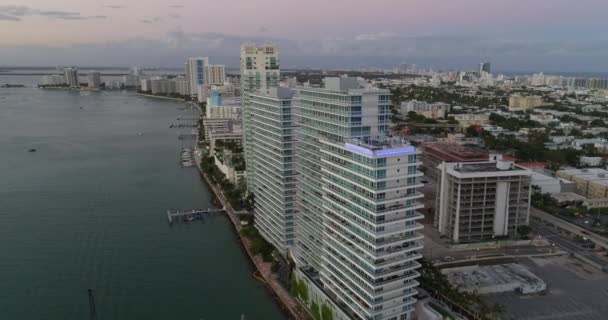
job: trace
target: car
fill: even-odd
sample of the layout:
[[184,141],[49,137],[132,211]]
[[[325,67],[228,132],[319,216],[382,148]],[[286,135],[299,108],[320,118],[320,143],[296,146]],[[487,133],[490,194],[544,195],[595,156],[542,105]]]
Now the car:
[[450,262],[456,260],[452,257],[450,256],[446,256],[441,259],[445,262]]
[[421,180],[420,182],[424,184],[428,183],[428,181],[426,180]]

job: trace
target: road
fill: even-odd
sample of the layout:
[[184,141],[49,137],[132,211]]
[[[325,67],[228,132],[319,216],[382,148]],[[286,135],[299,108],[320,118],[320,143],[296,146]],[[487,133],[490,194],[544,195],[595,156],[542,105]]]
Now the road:
[[537,232],[559,247],[572,254],[588,262],[591,262],[595,266],[599,268],[608,265],[608,260],[600,256],[586,248],[584,248],[579,244],[575,242],[567,236],[559,233],[553,229],[535,221],[531,221],[530,226]]
[[530,208],[530,214],[532,218],[538,218],[544,221],[549,222],[557,226],[574,234],[587,238],[593,242],[597,245],[608,249],[608,238],[602,236],[585,229],[565,220],[535,208]]

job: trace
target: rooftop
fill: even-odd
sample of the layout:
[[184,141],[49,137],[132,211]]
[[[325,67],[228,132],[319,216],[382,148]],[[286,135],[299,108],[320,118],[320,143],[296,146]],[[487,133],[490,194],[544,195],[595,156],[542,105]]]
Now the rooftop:
[[461,163],[457,164],[454,168],[455,171],[463,173],[470,173],[493,172],[521,171],[527,171],[526,169],[515,165],[513,162],[500,160],[496,162],[492,161],[485,162],[471,163]]
[[477,290],[481,293],[493,293],[511,291],[518,289],[524,292],[537,292],[546,289],[546,285],[544,281],[521,265],[513,263],[507,264],[483,266],[472,266],[442,269],[442,271],[453,285],[461,287],[466,291],[473,291]]
[[410,153],[416,153],[416,148],[403,140],[398,138],[377,138],[369,140],[351,139],[347,140],[344,145],[345,148],[350,150],[365,154],[369,156],[382,156],[399,154]]
[[425,152],[443,161],[455,162],[472,161],[482,161],[488,159],[488,152],[485,150],[480,148],[465,146],[455,143],[448,143],[440,142],[438,143],[428,143],[424,145]]

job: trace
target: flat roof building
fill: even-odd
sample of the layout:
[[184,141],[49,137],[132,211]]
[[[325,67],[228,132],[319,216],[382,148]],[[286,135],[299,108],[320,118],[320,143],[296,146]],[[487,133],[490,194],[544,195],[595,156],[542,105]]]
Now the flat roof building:
[[600,168],[586,168],[582,169],[569,169],[557,171],[556,175],[561,178],[569,180],[575,183],[576,187],[575,192],[587,198],[592,199],[608,198],[608,171]]
[[531,171],[507,161],[497,159],[492,161],[465,163],[443,163],[439,165],[440,177],[438,198],[439,207],[435,214],[435,224],[441,234],[446,236],[454,243],[488,241],[498,237],[506,237],[515,235],[519,226],[529,224],[529,215],[531,191]]
[[427,175],[435,178],[439,178],[439,171],[438,166],[443,162],[472,162],[485,161],[489,159],[489,155],[488,151],[480,148],[465,146],[457,143],[439,142],[427,143],[423,145],[423,149],[422,160],[424,165],[427,169]]
[[247,167],[247,178],[248,188],[253,187],[256,166],[252,148],[253,142],[252,119],[256,115],[251,111],[250,94],[260,92],[265,93],[269,88],[278,86],[280,78],[279,53],[278,48],[274,45],[269,43],[259,46],[254,43],[246,43],[241,45],[240,56],[240,79],[241,101],[243,115],[244,135],[244,148]]
[[255,199],[255,225],[265,239],[276,247],[281,254],[288,256],[288,249],[294,245],[295,239],[296,191],[296,159],[295,118],[292,105],[293,92],[290,88],[274,87],[267,93],[254,93],[250,95],[250,109],[256,115],[252,118],[251,125],[253,136],[253,156],[257,166],[252,188]]
[[298,208],[295,243],[293,253],[299,270],[305,273],[312,281],[314,294],[321,294],[348,316],[334,315],[334,319],[410,319],[414,308],[419,264],[416,260],[421,259],[422,237],[417,231],[423,227],[416,221],[424,217],[416,211],[422,207],[420,191],[419,152],[412,146],[400,140],[386,138],[390,118],[390,90],[362,88],[355,78],[324,78],[324,88],[298,87],[295,103],[298,114],[297,175]]

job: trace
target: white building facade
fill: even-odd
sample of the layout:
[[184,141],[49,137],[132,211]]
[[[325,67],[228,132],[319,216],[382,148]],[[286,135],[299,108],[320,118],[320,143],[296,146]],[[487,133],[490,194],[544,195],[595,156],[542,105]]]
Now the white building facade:
[[435,220],[440,234],[447,236],[453,243],[491,241],[498,237],[507,237],[517,235],[517,226],[529,224],[532,171],[515,165],[511,162],[496,159],[482,162],[450,163],[443,162],[439,165],[440,175],[437,216]]
[[251,112],[250,103],[250,94],[258,92],[266,92],[269,88],[278,86],[280,78],[279,59],[279,53],[277,47],[272,44],[265,44],[261,46],[251,43],[241,45],[240,58],[240,67],[241,83],[240,87],[241,93],[241,102],[243,114],[244,136],[244,146],[245,158],[247,166],[247,180],[248,186],[253,186],[256,165],[251,147],[253,143],[253,135],[251,123],[252,119],[255,115]]
[[197,95],[199,87],[206,84],[205,73],[205,67],[209,65],[209,61],[208,57],[192,57],[187,59],[185,66],[186,79],[188,80],[189,84],[189,89],[192,96]]
[[325,88],[298,88],[296,103],[299,115],[297,156],[298,162],[298,210],[296,228],[296,242],[293,252],[300,274],[305,274],[317,288],[314,292],[324,292],[331,302],[335,314],[344,314],[353,319],[409,319],[415,302],[417,269],[420,265],[415,261],[421,257],[422,237],[415,232],[422,227],[415,221],[424,217],[415,211],[423,206],[415,200],[423,196],[415,190],[420,186],[416,148],[399,141],[391,141],[385,138],[390,120],[390,91],[360,87],[355,78],[324,78]]
[[99,88],[101,85],[101,77],[99,72],[90,72],[87,76],[88,84],[88,88],[93,89],[99,89]]
[[64,79],[66,84],[73,88],[75,88],[80,87],[79,80],[78,70],[75,68],[68,68],[64,69]]
[[206,84],[211,85],[219,86],[223,86],[225,82],[225,66],[223,65],[208,65],[205,69],[205,73]]
[[281,254],[288,256],[288,250],[294,243],[295,234],[294,230],[296,209],[296,163],[295,150],[296,146],[295,133],[295,117],[292,111],[292,103],[293,91],[287,88],[273,87],[266,93],[255,93],[250,95],[250,107],[255,116],[251,120],[251,126],[253,133],[253,155],[257,167],[254,179],[253,192],[255,196],[255,224],[263,237],[277,248]]

